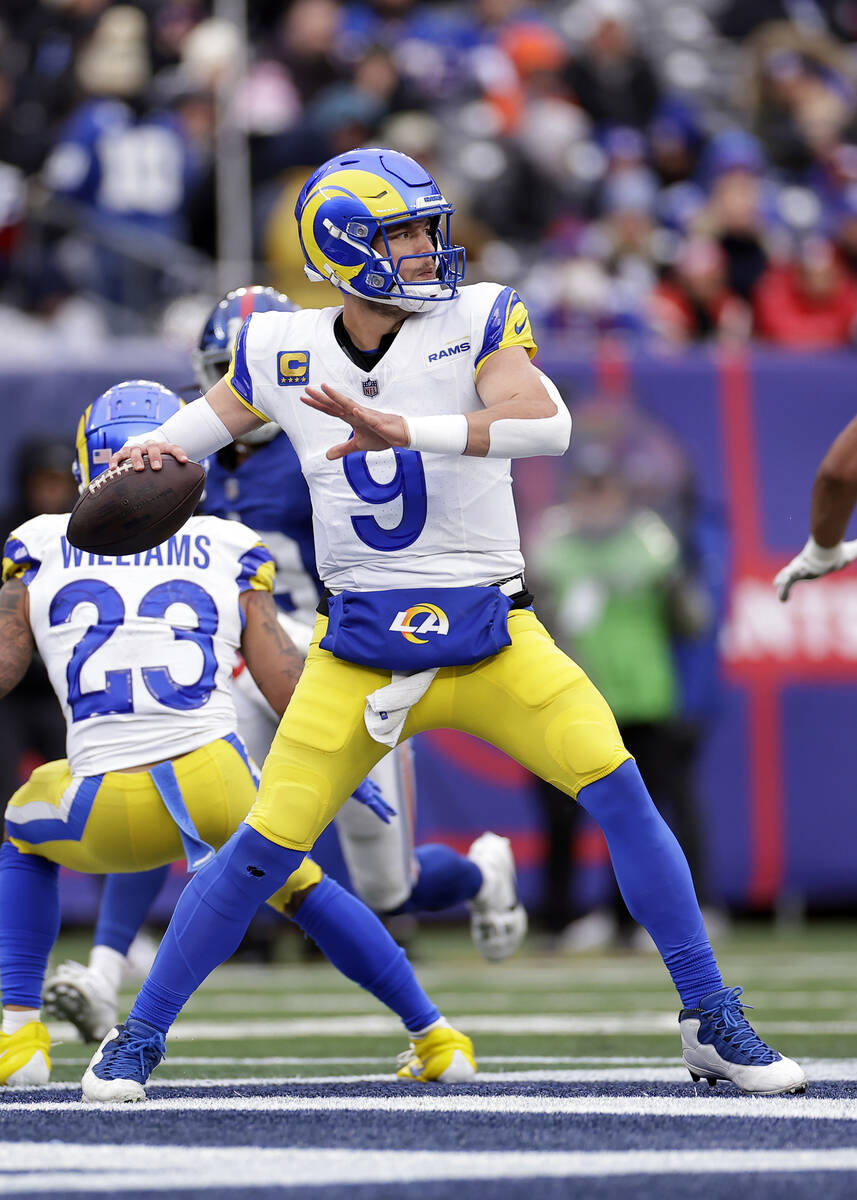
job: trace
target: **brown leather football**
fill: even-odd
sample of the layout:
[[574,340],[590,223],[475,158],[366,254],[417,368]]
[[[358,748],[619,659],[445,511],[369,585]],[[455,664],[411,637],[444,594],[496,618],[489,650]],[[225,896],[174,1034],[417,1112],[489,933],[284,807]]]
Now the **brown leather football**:
[[192,461],[181,463],[171,456],[163,455],[161,470],[153,471],[144,455],[145,470],[136,472],[127,459],[115,469],[103,472],[92,481],[80,496],[70,516],[67,532],[68,543],[87,552],[110,556],[129,554],[144,551],[162,543],[182,527],[195,510],[205,486],[205,471],[201,465]]

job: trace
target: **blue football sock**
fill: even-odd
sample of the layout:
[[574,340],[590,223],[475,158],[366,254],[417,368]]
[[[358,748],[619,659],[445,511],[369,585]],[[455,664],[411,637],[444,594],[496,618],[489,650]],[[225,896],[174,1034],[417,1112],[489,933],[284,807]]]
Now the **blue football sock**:
[[281,847],[243,823],[211,861],[193,876],[181,895],[150,972],[129,1015],[166,1032],[189,997],[214,968],[231,956],[238,947],[254,914],[301,864],[306,853]]
[[58,936],[60,925],[60,909],[57,865],[37,855],[20,853],[11,842],[0,845],[0,979],[4,1004],[40,1008],[43,983],[49,955]]
[[396,1013],[409,1031],[422,1030],[441,1016],[419,984],[403,949],[397,945],[376,915],[361,901],[326,875],[306,896],[292,920],[313,939],[327,959],[341,972],[367,990]]
[[662,956],[685,1007],[695,1007],[701,998],[724,986],[705,929],[686,858],[674,835],[653,803],[635,763],[630,759],[604,778],[581,789],[577,801],[595,818],[605,835],[617,882],[632,917],[648,930]]
[[447,909],[474,897],[482,887],[482,873],[476,863],[446,845],[429,843],[418,847],[415,852],[420,868],[418,880],[408,899],[395,910],[395,914]]
[[100,903],[93,944],[106,946],[125,956],[169,873],[169,864],[149,871],[109,875],[106,879]]

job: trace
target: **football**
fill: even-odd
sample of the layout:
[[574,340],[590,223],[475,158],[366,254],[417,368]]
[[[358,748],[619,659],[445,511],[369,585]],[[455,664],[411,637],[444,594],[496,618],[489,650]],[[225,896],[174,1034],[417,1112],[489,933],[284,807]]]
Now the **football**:
[[144,455],[145,470],[136,472],[128,459],[114,469],[100,473],[85,489],[76,503],[69,519],[67,538],[70,544],[87,552],[115,556],[145,551],[163,542],[182,527],[195,510],[204,488],[205,472],[201,465],[192,461],[181,463],[169,455],[164,455],[161,470],[153,471]]

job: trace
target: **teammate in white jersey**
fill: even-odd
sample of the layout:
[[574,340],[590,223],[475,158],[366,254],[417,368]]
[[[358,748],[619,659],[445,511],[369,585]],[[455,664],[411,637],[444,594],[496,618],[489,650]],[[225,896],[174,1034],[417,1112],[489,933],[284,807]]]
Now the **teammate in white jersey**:
[[[45,1084],[50,1070],[48,1031],[39,1018],[44,969],[59,928],[58,866],[94,873],[147,871],[185,856],[191,872],[208,862],[245,817],[255,798],[258,774],[235,730],[229,681],[240,651],[269,704],[282,714],[303,666],[298,652],[280,627],[271,593],[275,568],[269,551],[246,525],[213,517],[192,517],[177,535],[146,553],[113,557],[82,553],[66,541],[67,514],[37,516],[14,531],[5,546],[0,604],[0,694],[6,694],[23,674],[36,646],[44,660],[67,721],[67,759],[41,765],[11,799],[6,812],[7,837],[0,851],[0,979],[3,991],[3,1028],[0,1037],[0,1084]],[[412,1036],[429,1037],[438,1053],[428,1075],[456,1080],[471,1078],[475,1071],[470,1041],[447,1026],[418,984],[404,954],[369,909],[305,858],[295,873],[262,889],[270,906],[292,917],[333,963],[397,1012]],[[159,384],[135,380],[112,388],[84,412],[78,438],[78,466],[84,487],[131,431],[155,428],[182,403]]]
[[[684,855],[651,801],[608,707],[581,669],[558,649],[533,612],[525,585],[511,490],[510,459],[566,451],[571,421],[556,387],[529,361],[536,350],[525,305],[513,290],[489,283],[460,289],[464,252],[449,239],[450,206],[420,164],[392,150],[370,149],[337,156],[312,173],[297,202],[296,218],[310,278],[332,282],[343,295],[340,309],[250,317],[241,330],[228,376],[158,431],[146,449],[153,467],[164,452],[198,459],[269,419],[283,426],[297,452],[312,495],[318,569],[328,590],[303,673],[263,768],[259,797],[244,826],[187,887],[131,1014],[149,1032],[149,1062],[178,1011],[252,915],[260,892],[246,882],[248,864],[263,864],[269,878],[285,879],[386,747],[425,729],[451,726],[483,737],[583,804],[603,829],[623,898],[658,946],[683,1001],[680,1024],[684,1058],[694,1079],[728,1080],[749,1092],[800,1091],[807,1085],[801,1067],[765,1045],[746,1020],[738,989],[724,986],[708,940]],[[90,1064],[83,1089],[92,1099],[122,1099],[144,1085],[148,1068],[114,1069],[130,1041],[122,1027]],[[113,457],[143,467],[138,444]],[[229,917],[205,921],[203,905],[226,911]],[[415,1042],[413,1070],[419,1070],[421,1042]]]

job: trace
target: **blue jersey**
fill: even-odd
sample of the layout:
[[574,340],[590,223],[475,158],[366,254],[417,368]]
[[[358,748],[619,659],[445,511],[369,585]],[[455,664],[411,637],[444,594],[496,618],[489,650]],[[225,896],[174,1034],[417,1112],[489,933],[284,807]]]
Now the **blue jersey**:
[[45,177],[50,188],[57,194],[86,204],[102,221],[117,217],[173,237],[184,237],[184,212],[188,192],[202,170],[201,160],[177,118],[168,112],[154,112],[138,118],[129,106],[118,100],[95,99],[84,102],[69,118],[45,166]]
[[310,623],[314,618],[314,611],[322,589],[316,568],[310,495],[296,454],[286,434],[278,433],[271,441],[261,445],[232,471],[225,469],[213,456],[209,461],[208,479],[201,509],[207,514],[240,521],[264,535],[264,542],[272,552],[276,567],[275,597],[281,608]]

